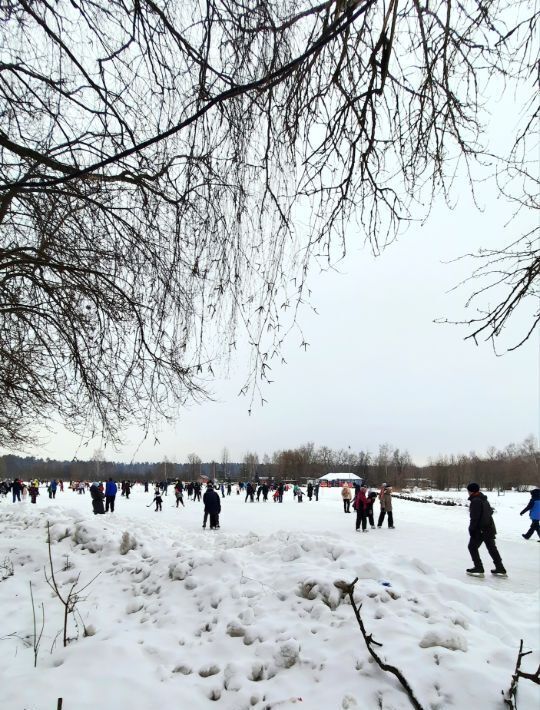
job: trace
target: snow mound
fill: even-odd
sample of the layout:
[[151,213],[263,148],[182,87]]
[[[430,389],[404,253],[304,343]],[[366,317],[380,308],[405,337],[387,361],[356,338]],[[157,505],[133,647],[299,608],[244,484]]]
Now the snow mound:
[[466,639],[463,635],[446,628],[440,628],[428,631],[419,642],[419,646],[423,648],[442,647],[454,651],[458,650],[461,651],[466,652],[468,648]]

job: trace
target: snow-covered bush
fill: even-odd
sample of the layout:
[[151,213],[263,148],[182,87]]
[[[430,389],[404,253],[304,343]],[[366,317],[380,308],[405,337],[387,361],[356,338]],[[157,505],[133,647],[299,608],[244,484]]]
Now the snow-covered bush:
[[7,556],[0,565],[0,582],[6,579],[14,574],[14,568],[12,560]]
[[82,548],[94,553],[102,550],[104,546],[103,536],[102,531],[95,530],[91,530],[90,526],[85,524],[77,524],[71,534],[73,540],[76,545],[80,545]]

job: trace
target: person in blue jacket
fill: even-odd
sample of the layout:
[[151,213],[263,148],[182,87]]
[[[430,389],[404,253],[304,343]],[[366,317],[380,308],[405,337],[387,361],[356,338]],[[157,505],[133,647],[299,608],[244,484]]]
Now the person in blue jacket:
[[105,488],[106,512],[110,510],[111,514],[113,511],[114,513],[115,499],[117,492],[117,484],[110,477],[106,484]]
[[531,524],[528,532],[521,535],[525,539],[529,539],[535,531],[540,539],[540,489],[536,488],[530,492],[531,498],[528,504],[520,514],[522,515],[529,511],[529,515],[531,520]]

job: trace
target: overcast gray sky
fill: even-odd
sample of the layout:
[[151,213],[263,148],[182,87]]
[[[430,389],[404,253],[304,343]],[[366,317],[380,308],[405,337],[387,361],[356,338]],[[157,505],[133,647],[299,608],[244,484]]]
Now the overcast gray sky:
[[[453,211],[439,200],[425,225],[416,222],[378,257],[373,257],[354,224],[350,227],[347,256],[336,271],[310,275],[309,285],[318,316],[307,309],[299,314],[304,336],[310,345],[305,352],[294,332],[285,346],[286,367],[272,362],[274,383],[263,390],[267,405],[250,407],[249,398],[237,396],[247,376],[248,350],[240,348],[230,366],[229,376],[212,384],[215,401],[192,406],[179,413],[175,426],[161,428],[158,445],[138,431],[128,430],[121,450],[105,449],[106,458],[128,461],[158,461],[164,458],[183,463],[192,451],[205,461],[220,460],[223,447],[229,448],[231,460],[240,460],[248,450],[262,455],[312,441],[318,446],[374,451],[385,441],[408,450],[417,464],[441,454],[483,452],[492,444],[498,448],[540,432],[540,332],[536,332],[519,350],[498,357],[488,343],[465,342],[466,327],[434,324],[439,317],[459,320],[468,316],[463,306],[474,284],[450,290],[473,271],[470,260],[446,263],[466,253],[507,244],[532,227],[537,215],[521,215],[521,221],[507,223],[515,207],[499,199],[492,183],[484,183],[477,193],[478,210],[473,203],[467,182],[456,179]],[[47,444],[27,453],[58,459],[88,458],[103,445],[98,439],[81,446],[81,440],[61,430]],[[493,118],[489,127],[492,151],[510,141],[517,118],[512,95],[493,102]],[[516,313],[512,327],[523,332],[528,322],[526,314]]]
[[[106,457],[122,460],[161,460],[164,456],[181,463],[191,451],[205,460],[220,460],[223,447],[228,447],[232,460],[240,460],[247,450],[263,454],[313,441],[316,445],[374,451],[384,441],[409,450],[417,464],[439,454],[476,451],[482,454],[490,444],[499,447],[539,432],[539,333],[517,351],[498,358],[488,343],[477,346],[465,340],[465,327],[434,324],[437,317],[460,319],[466,315],[463,306],[471,287],[448,291],[471,271],[470,262],[442,263],[472,250],[509,242],[517,225],[503,226],[509,213],[486,192],[482,197],[486,210],[476,211],[465,189],[453,211],[439,204],[424,227],[415,223],[377,259],[360,244],[360,236],[351,235],[349,256],[338,266],[341,271],[311,276],[312,301],[319,311],[318,317],[306,310],[300,318],[308,345],[307,352],[299,347],[299,338],[293,334],[285,348],[286,366],[273,365],[272,379],[276,381],[263,392],[269,403],[248,415],[249,399],[236,396],[245,379],[248,351],[240,351],[231,365],[229,379],[216,381],[213,391],[216,401],[183,410],[175,426],[162,429],[159,445],[151,438],[141,444],[142,433],[131,430],[121,451],[105,450]],[[79,440],[61,431],[35,453],[53,458],[90,458],[100,441],[81,447]]]

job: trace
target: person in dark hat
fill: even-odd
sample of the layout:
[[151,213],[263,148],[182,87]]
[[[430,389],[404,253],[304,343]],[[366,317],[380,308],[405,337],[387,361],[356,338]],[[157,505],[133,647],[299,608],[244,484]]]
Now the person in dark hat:
[[495,569],[491,570],[492,575],[507,577],[507,573],[495,543],[496,529],[493,519],[493,511],[486,496],[481,492],[478,483],[472,482],[467,487],[469,494],[469,505],[470,516],[469,531],[470,539],[468,547],[474,566],[466,570],[467,574],[480,577],[484,577],[484,568],[479,553],[480,546],[484,543],[495,565]]

